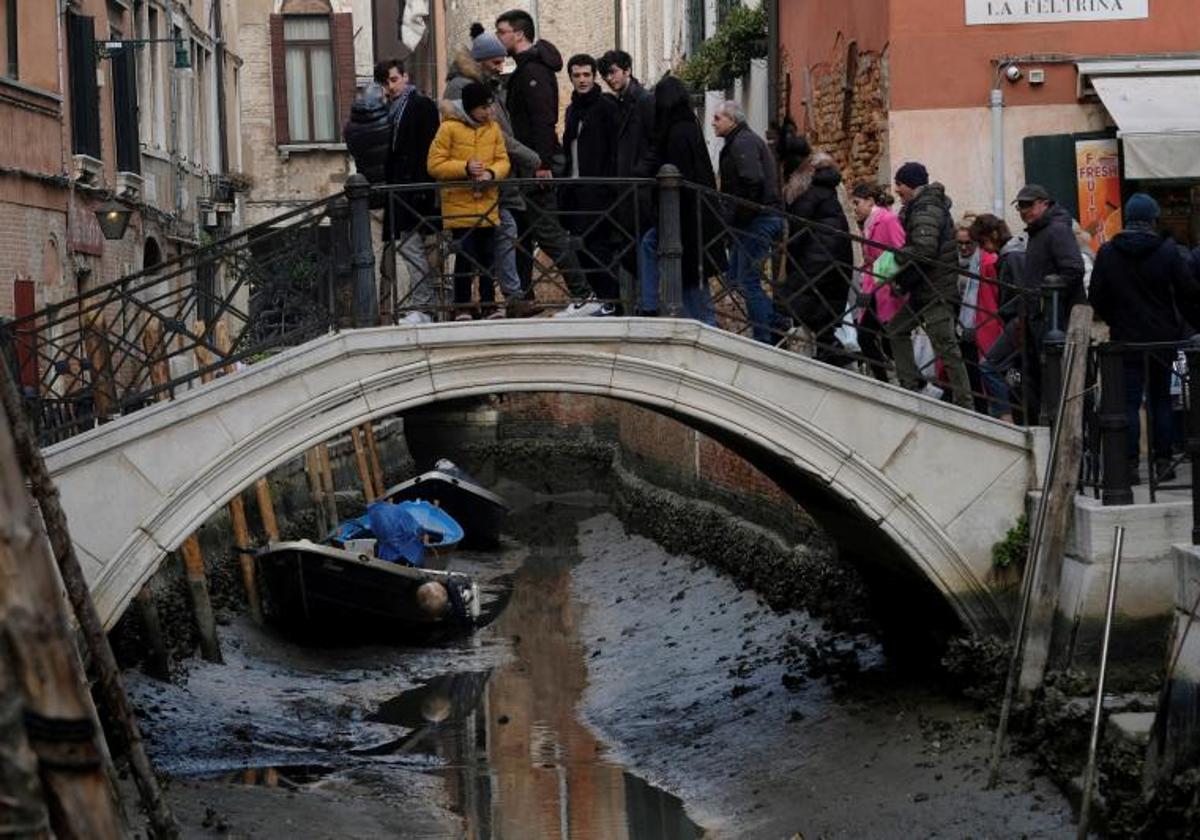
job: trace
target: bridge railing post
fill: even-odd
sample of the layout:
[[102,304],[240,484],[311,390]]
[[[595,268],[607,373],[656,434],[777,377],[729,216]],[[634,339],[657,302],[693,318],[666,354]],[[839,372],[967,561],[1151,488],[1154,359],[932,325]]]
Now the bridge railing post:
[[370,184],[362,174],[355,173],[347,179],[346,194],[349,202],[351,243],[351,270],[353,278],[354,299],[354,326],[359,327],[376,326],[379,322],[379,310],[375,279],[375,262],[372,241],[369,203],[370,197]]
[[339,196],[330,203],[331,237],[333,288],[331,305],[336,326],[342,328],[353,326],[353,303],[354,299],[350,258],[349,204],[344,196]]
[[1066,287],[1060,275],[1050,274],[1045,277],[1042,285],[1043,307],[1047,314],[1048,327],[1043,342],[1043,369],[1039,423],[1048,426],[1057,413],[1057,403],[1060,397],[1063,383],[1062,366],[1063,353],[1066,336],[1060,321],[1060,305],[1061,295]]
[[659,311],[670,317],[679,317],[682,312],[682,254],[680,206],[681,173],[674,165],[666,164],[659,169],[657,176],[659,209],[658,220],[658,263],[659,285]]
[[1107,343],[1100,347],[1100,358],[1099,365],[1101,393],[1100,408],[1097,419],[1101,438],[1102,472],[1102,504],[1106,506],[1133,504],[1127,445],[1128,422],[1125,405],[1124,356],[1119,346]]

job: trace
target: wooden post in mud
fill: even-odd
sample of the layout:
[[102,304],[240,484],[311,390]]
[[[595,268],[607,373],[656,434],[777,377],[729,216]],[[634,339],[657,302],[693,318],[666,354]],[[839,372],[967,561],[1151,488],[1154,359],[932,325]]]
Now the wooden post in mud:
[[305,450],[305,471],[311,497],[316,509],[317,530],[322,536],[328,533],[332,525],[328,520],[325,508],[323,483],[320,470],[320,457],[316,447]]
[[194,614],[201,641],[201,654],[207,661],[219,663],[223,662],[216,631],[215,617],[212,608],[208,589],[202,552],[196,535],[192,534],[183,541],[181,548]]
[[1075,348],[1071,369],[1063,373],[1064,384],[1059,399],[1065,403],[1060,413],[1062,427],[1061,444],[1056,453],[1057,462],[1049,472],[1053,481],[1044,488],[1046,509],[1040,557],[1035,557],[1033,566],[1023,573],[1034,575],[1026,637],[1023,641],[1019,689],[1026,696],[1041,685],[1051,649],[1055,612],[1058,606],[1063,560],[1074,509],[1074,499],[1078,482],[1083,448],[1083,409],[1088,350],[1093,310],[1084,304],[1072,307],[1066,341]]
[[257,586],[252,544],[246,516],[243,498],[240,493],[231,499],[228,506],[234,534],[235,550],[238,554],[243,583],[252,619],[257,623],[263,623],[262,601]]
[[170,380],[169,367],[162,323],[154,318],[146,322],[142,337],[142,343],[149,362],[151,384],[155,388],[154,400],[158,402],[170,399],[169,384]]
[[[37,503],[62,584],[73,608],[78,626],[91,657],[91,665],[97,678],[99,692],[116,735],[123,739],[131,770],[155,837],[164,840],[179,837],[179,827],[165,799],[143,745],[137,722],[120,678],[120,672],[76,554],[58,492],[49,474],[29,424],[23,413],[19,394],[6,365],[0,365],[0,401],[16,444],[16,454]],[[55,585],[54,596],[41,607],[40,616],[48,620],[47,612],[61,606],[60,590]],[[0,456],[0,474],[13,463],[11,453]],[[19,519],[0,518],[12,531]],[[0,585],[0,600],[9,587]],[[79,672],[77,684],[83,686],[83,675]],[[39,539],[36,548],[41,549],[46,544]],[[89,836],[85,830],[78,836]],[[42,663],[43,671],[50,663]],[[0,489],[5,482],[0,477]]]
[[336,499],[336,492],[328,446],[325,442],[317,446],[320,476],[322,483],[327,515],[332,528],[339,522]]
[[123,835],[120,815],[104,770],[104,749],[70,631],[62,597],[36,509],[30,503],[7,418],[0,417],[0,559],[0,719],[9,721],[0,740],[0,778],[6,783],[0,791],[0,831],[26,836],[119,838]]
[[268,541],[277,543],[280,539],[280,533],[267,477],[261,477],[255,483],[255,492],[262,522]]
[[[245,592],[252,619],[257,623],[263,623],[262,604],[256,581],[256,571],[243,499],[239,491],[229,502],[227,507],[231,520],[234,533],[235,549],[237,553]],[[227,324],[223,320],[217,322],[214,327],[214,342],[218,351],[226,361],[222,369],[223,375],[230,375],[237,371],[233,362],[228,361],[232,348]]]
[[[212,607],[202,552],[197,538],[194,533],[186,538],[180,548],[184,562],[194,616],[201,641],[201,653],[204,659],[213,662],[223,662],[216,631],[215,617]],[[198,367],[205,368],[213,363],[213,355],[207,346],[197,343],[194,349],[194,354]],[[203,320],[197,320],[192,327],[196,335],[203,336],[208,328]],[[200,376],[202,384],[210,382],[214,376],[213,371],[206,371]]]
[[368,505],[375,501],[376,495],[373,481],[368,464],[365,448],[360,436],[358,427],[351,427],[349,431],[352,440],[359,476],[363,486],[364,497]]
[[149,656],[146,669],[149,674],[155,678],[164,681],[169,679],[169,658],[164,638],[161,620],[154,596],[148,582],[139,590],[134,600],[149,649]]
[[88,318],[84,332],[85,349],[91,370],[94,416],[97,422],[107,421],[115,413],[117,405],[111,361],[111,351],[106,320],[102,312],[98,312]]
[[371,468],[375,484],[375,492],[377,497],[382,497],[387,489],[379,455],[378,445],[373,426],[373,422],[368,420],[363,426]]

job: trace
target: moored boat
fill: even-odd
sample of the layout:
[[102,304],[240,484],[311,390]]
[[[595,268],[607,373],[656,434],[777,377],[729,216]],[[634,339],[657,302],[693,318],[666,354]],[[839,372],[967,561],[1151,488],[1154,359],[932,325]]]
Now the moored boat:
[[411,500],[423,500],[434,503],[461,524],[464,532],[462,546],[473,548],[492,548],[499,544],[501,526],[510,508],[503,498],[480,485],[463,470],[447,459],[440,459],[434,469],[385,490],[384,498],[392,502]]
[[270,617],[282,623],[315,631],[330,628],[345,632],[360,627],[380,628],[469,629],[479,616],[479,590],[472,579],[460,573],[426,569],[380,559],[370,554],[304,540],[270,543],[256,555],[259,580],[264,591],[264,605]]

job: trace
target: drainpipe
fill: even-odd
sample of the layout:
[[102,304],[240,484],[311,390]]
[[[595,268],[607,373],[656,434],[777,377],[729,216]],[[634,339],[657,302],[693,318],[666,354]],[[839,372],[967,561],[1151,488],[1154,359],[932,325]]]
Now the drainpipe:
[[1003,68],[996,73],[995,83],[990,92],[993,191],[993,213],[1000,218],[1004,218],[1005,179],[1004,126],[1003,114],[1004,102],[1003,92],[999,85]]

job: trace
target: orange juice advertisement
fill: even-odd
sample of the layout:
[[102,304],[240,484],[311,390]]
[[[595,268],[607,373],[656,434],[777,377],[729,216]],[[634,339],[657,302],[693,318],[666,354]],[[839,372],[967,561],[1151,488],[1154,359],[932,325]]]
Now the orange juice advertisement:
[[1112,139],[1076,140],[1076,159],[1080,223],[1091,237],[1091,247],[1094,252],[1122,229],[1119,165],[1117,139]]

